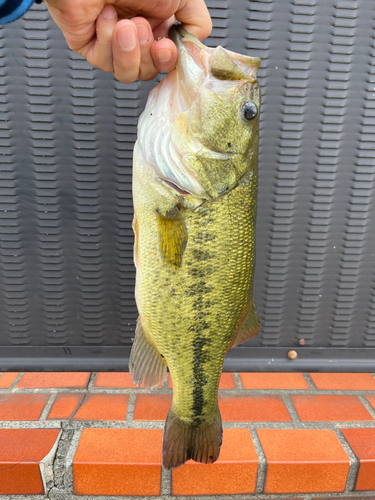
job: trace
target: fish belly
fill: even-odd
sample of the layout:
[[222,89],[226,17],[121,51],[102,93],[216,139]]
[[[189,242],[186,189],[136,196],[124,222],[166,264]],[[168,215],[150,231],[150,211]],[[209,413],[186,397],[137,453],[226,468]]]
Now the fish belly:
[[251,300],[255,259],[255,230],[257,183],[257,171],[253,169],[245,174],[236,187],[216,201],[204,203],[195,210],[180,208],[187,230],[187,242],[179,268],[167,265],[160,254],[157,220],[158,211],[166,202],[160,192],[160,184],[135,158],[133,187],[136,224],[136,240],[135,259],[137,268],[136,283],[136,297],[143,333],[155,347],[168,366],[173,380],[173,412],[186,424],[198,426],[212,420],[218,412],[217,391],[225,353],[233,343],[236,332]]

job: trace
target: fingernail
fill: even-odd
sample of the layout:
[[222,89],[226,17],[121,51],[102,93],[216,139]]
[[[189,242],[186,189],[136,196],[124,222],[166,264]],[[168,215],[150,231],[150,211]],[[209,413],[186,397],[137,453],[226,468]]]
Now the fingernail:
[[137,24],[137,28],[139,44],[141,45],[145,45],[146,44],[150,41],[151,37],[151,35],[150,31],[146,25],[142,24]]
[[101,13],[102,17],[106,18],[107,19],[114,18],[116,15],[116,11],[112,5],[106,4]]
[[119,31],[117,36],[119,44],[122,49],[126,51],[130,51],[134,49],[136,46],[137,40],[135,30],[132,26],[126,26]]
[[155,52],[155,56],[158,62],[162,64],[164,64],[170,61],[172,57],[172,51],[169,49],[165,49],[167,48],[163,49],[159,49],[159,50]]

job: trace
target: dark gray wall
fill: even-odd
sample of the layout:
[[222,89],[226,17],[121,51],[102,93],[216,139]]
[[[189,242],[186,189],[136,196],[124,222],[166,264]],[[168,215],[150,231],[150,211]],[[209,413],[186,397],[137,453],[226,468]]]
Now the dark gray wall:
[[[271,370],[375,370],[375,226],[374,197],[375,155],[375,10],[374,0],[235,0],[207,0],[215,26],[208,43],[262,58],[259,79],[263,94],[261,132],[257,246],[256,299],[262,328],[258,337],[229,353],[226,369]],[[0,369],[125,369],[137,314],[133,296],[131,161],[137,121],[148,93],[157,82],[122,84],[109,75],[94,69],[79,56],[69,51],[63,38],[43,6],[34,6],[22,19],[0,30]],[[293,347],[299,354],[295,361],[287,360],[286,352]]]

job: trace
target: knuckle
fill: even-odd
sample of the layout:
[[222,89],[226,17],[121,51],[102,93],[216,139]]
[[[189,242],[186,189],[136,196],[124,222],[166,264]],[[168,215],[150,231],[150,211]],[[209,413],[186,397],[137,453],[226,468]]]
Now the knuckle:
[[213,27],[212,21],[210,17],[208,15],[208,17],[205,21],[204,25],[201,26],[201,31],[202,39],[206,38],[211,34]]
[[211,34],[212,30],[212,21],[210,25],[211,26],[205,26],[203,29],[203,37],[206,38]]
[[114,72],[113,71],[113,66],[108,64],[104,64],[100,67],[97,68],[100,69],[105,72],[110,73]]
[[68,44],[69,49],[74,52],[76,52],[80,54],[80,50],[77,47],[75,43],[71,42],[67,42]]
[[121,64],[122,60],[118,61],[114,60],[113,65],[113,73],[116,79],[117,79],[123,83],[131,83],[137,80],[139,76],[140,72],[139,62],[138,64],[129,65]]
[[103,57],[99,57],[95,58],[89,53],[86,58],[89,63],[94,67],[105,72],[113,73],[113,65],[109,59],[108,57],[104,58]]
[[116,70],[113,72],[116,79],[123,83],[131,83],[137,80],[138,76],[139,75],[124,72],[116,71]]
[[141,72],[139,76],[139,79],[146,82],[151,80],[155,78],[158,74],[158,72],[156,69],[151,72],[149,71],[145,72]]
[[98,65],[96,67],[106,72],[112,73],[114,70],[114,65],[113,67],[112,59],[109,57],[103,57],[98,61]]

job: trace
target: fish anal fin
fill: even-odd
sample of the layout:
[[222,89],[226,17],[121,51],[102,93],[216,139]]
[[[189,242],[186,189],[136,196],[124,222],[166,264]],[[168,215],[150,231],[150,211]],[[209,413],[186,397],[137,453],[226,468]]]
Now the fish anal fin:
[[260,327],[255,304],[252,295],[245,305],[239,321],[237,327],[232,336],[231,341],[228,347],[227,352],[234,347],[252,338],[258,334]]
[[214,418],[209,422],[198,425],[190,425],[182,421],[173,411],[173,404],[167,416],[164,430],[163,445],[163,466],[168,470],[172,470],[184,464],[187,460],[191,459],[197,462],[208,464],[214,463],[219,456],[222,439],[222,426],[220,412],[218,406]]
[[129,360],[129,370],[134,384],[140,386],[144,380],[144,387],[147,389],[151,389],[159,387],[164,381],[167,375],[167,366],[164,359],[155,346],[146,336],[143,330],[140,320],[138,319],[135,338],[133,344]]
[[188,236],[184,218],[178,208],[175,206],[164,214],[158,211],[156,213],[158,232],[160,254],[165,262],[174,267],[180,267],[182,262],[182,258],[187,242]]

